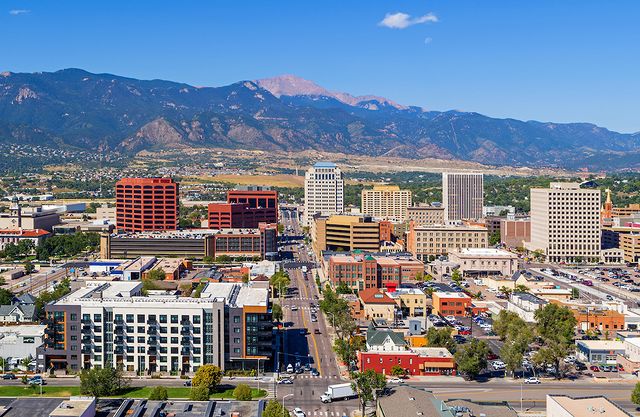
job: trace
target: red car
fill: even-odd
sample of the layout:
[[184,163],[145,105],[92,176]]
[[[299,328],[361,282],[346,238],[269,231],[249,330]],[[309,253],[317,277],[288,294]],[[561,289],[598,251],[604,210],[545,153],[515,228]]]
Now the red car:
[[599,372],[600,370],[598,366],[592,365],[591,367],[590,365],[590,370],[594,372]]
[[487,355],[487,359],[489,360],[493,360],[498,359],[498,356],[492,352],[489,352]]

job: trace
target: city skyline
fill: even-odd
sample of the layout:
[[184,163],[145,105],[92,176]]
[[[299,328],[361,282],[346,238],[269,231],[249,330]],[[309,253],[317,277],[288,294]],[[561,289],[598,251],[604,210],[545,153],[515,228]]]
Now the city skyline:
[[389,5],[358,2],[347,5],[327,3],[322,5],[285,2],[277,6],[226,2],[211,4],[200,3],[186,7],[176,4],[155,8],[145,1],[126,5],[71,2],[53,5],[20,1],[7,4],[0,12],[0,32],[14,41],[1,44],[2,71],[26,72],[49,71],[73,67],[140,78],[176,80],[199,86],[219,86],[246,79],[256,79],[290,73],[315,81],[328,89],[357,95],[376,94],[406,105],[415,105],[434,110],[454,109],[477,112],[493,117],[560,122],[591,122],[620,132],[637,132],[640,128],[628,110],[636,103],[640,87],[635,81],[633,48],[639,37],[632,29],[639,5],[629,2],[615,4],[565,2],[558,4],[547,2],[515,6],[502,2],[479,5],[468,3],[451,5],[441,1],[422,3],[407,1]]

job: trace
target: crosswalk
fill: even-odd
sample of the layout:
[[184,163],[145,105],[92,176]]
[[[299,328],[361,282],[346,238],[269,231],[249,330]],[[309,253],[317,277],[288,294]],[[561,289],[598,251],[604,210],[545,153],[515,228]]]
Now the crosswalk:
[[322,411],[302,410],[304,411],[306,416],[309,417],[316,416],[321,417],[319,416],[326,417],[348,417],[352,414],[347,410],[339,411]]

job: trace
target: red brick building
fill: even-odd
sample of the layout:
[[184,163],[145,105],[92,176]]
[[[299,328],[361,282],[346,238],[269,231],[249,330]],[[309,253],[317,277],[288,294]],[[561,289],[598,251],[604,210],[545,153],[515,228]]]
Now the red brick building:
[[391,370],[395,365],[399,365],[410,375],[428,376],[447,375],[456,375],[456,367],[454,357],[446,348],[428,347],[424,348],[415,348],[411,350],[396,352],[398,351],[382,352],[368,352],[360,351],[357,353],[360,372],[372,369],[376,372],[391,376]]
[[240,228],[257,228],[259,223],[271,223],[276,224],[278,221],[278,195],[277,191],[265,190],[232,190],[227,193],[227,203],[212,203],[208,205],[208,228],[213,229]]
[[174,230],[178,227],[179,195],[179,185],[170,178],[123,178],[116,183],[116,226],[118,230],[128,232]]
[[417,273],[424,271],[424,264],[417,260],[386,257],[376,257],[366,254],[358,254],[354,255],[346,255],[332,256],[329,258],[328,275],[330,281],[335,288],[341,282],[343,282],[352,289],[360,291],[369,288],[386,288],[391,289],[399,287],[403,280],[407,280],[414,279]]

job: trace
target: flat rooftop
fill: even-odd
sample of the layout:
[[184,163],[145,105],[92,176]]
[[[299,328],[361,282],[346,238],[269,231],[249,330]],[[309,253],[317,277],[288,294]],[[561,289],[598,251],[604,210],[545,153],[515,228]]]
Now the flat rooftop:
[[450,252],[459,256],[468,257],[500,257],[517,258],[517,255],[505,250],[500,249],[488,248],[464,248]]
[[631,415],[606,398],[601,396],[574,398],[568,396],[558,395],[547,395],[547,409],[549,405],[555,403],[565,410],[567,414],[576,417],[581,417],[595,415],[610,417],[629,417]]
[[96,399],[92,397],[72,397],[68,400],[63,400],[60,405],[50,412],[49,417],[61,416],[66,417],[76,416],[81,417],[93,404],[95,406]]
[[577,340],[576,343],[582,345],[591,350],[625,350],[624,342],[620,341],[612,340]]
[[451,292],[441,291],[437,291],[433,294],[437,294],[438,297],[443,298],[451,298],[470,299],[470,297],[466,294],[462,292]]
[[112,238],[121,239],[200,239],[214,235],[260,235],[260,229],[246,228],[236,228],[234,229],[194,229],[184,230],[162,231],[136,232],[116,234],[118,233],[111,234]]
[[242,307],[246,305],[268,307],[269,291],[267,287],[252,284],[226,283],[211,282],[206,285],[199,298],[184,297],[171,293],[151,294],[145,297],[141,293],[142,285],[141,281],[87,281],[84,286],[55,302],[55,304],[63,305],[70,304],[88,306],[119,306],[144,307],[162,309],[179,304],[183,307],[190,305],[207,304],[217,301],[226,303],[233,306]]

